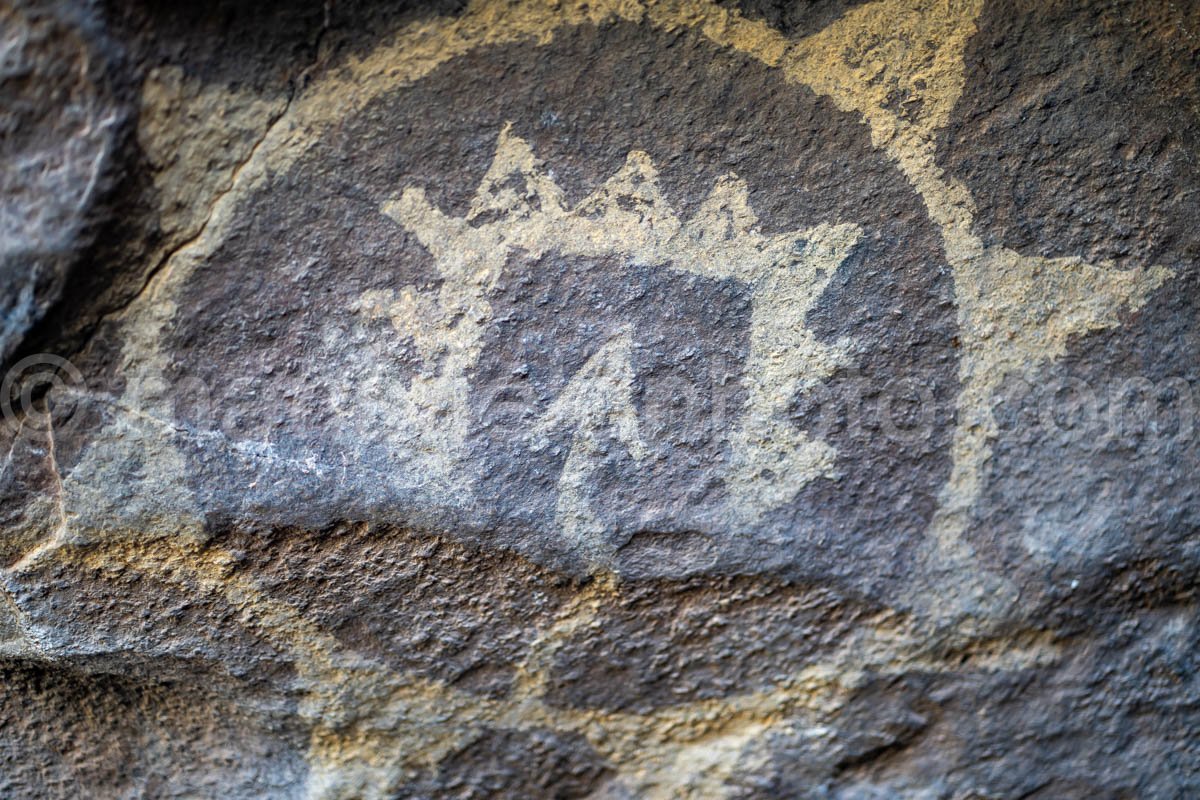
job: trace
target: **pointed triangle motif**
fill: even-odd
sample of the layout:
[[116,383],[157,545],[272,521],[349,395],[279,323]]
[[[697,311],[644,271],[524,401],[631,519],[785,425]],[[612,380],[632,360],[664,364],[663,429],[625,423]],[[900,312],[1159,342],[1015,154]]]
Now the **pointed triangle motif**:
[[592,219],[623,219],[627,225],[641,225],[672,236],[678,230],[678,221],[659,188],[657,172],[646,153],[639,151],[629,152],[624,166],[605,182],[601,188],[586,198],[576,209],[577,214]]
[[647,449],[641,438],[633,397],[632,333],[627,328],[601,347],[575,374],[535,425],[534,432],[541,440],[558,429],[572,430],[570,448],[559,478],[555,516],[560,535],[592,564],[606,564],[612,555],[612,548],[606,540],[606,523],[594,509],[589,497],[591,475],[603,461],[605,439],[619,441],[636,461],[646,458]]
[[608,430],[639,460],[645,456],[645,446],[640,437],[633,401],[634,372],[632,362],[633,341],[630,330],[624,330],[616,337],[602,346],[573,376],[542,416],[535,427],[535,433],[548,433],[557,428],[574,428],[576,436],[596,436]]
[[501,132],[494,158],[476,194],[467,217],[472,222],[493,215],[507,215],[525,217],[544,211],[548,213],[561,213],[564,202],[563,192],[541,169],[542,165],[527,142],[511,133],[511,122]]
[[688,224],[689,233],[700,243],[725,242],[735,238],[740,231],[750,231],[757,226],[758,218],[750,206],[748,188],[745,182],[733,175],[727,175],[718,181],[702,205],[697,215]]

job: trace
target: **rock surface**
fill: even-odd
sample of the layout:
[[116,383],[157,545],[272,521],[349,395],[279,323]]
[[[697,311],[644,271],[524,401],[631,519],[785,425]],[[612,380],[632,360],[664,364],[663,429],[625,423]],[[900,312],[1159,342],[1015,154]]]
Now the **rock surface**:
[[0,484],[0,794],[6,797],[587,798],[1185,798],[1200,795],[1200,455],[1200,430],[1200,5],[1179,2],[963,0],[435,3],[96,4],[20,2],[1,10],[0,356],[5,359]]

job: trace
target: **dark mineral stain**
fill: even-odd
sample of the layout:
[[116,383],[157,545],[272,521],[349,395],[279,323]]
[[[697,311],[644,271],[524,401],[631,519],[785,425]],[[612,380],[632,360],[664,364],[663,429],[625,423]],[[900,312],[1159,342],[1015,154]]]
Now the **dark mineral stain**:
[[436,773],[417,784],[406,788],[396,797],[454,798],[458,800],[523,800],[536,797],[551,800],[571,800],[593,796],[613,774],[612,768],[579,736],[538,729],[518,731],[502,729],[485,729],[466,746],[443,759]]
[[[637,530],[682,527],[705,532],[723,549],[714,570],[791,568],[799,579],[837,579],[870,591],[904,579],[906,555],[918,541],[948,468],[949,407],[956,387],[950,276],[921,202],[887,159],[871,149],[865,125],[758,63],[714,47],[692,31],[663,32],[624,23],[559,30],[550,45],[483,48],[439,68],[415,86],[384,95],[336,126],[294,167],[245,204],[225,243],[189,281],[169,344],[173,379],[196,378],[210,387],[229,439],[271,443],[272,460],[256,459],[216,441],[201,450],[188,445],[198,501],[216,516],[268,518],[317,529],[333,518],[362,517],[459,530],[558,565],[567,549],[553,524],[557,478],[571,439],[567,430],[546,454],[519,447],[520,405],[541,409],[618,321],[633,326],[636,407],[655,451],[649,466],[637,465],[616,447],[595,474],[591,490],[617,547]],[[386,423],[371,426],[336,408],[361,389],[360,376],[383,372],[401,387],[425,365],[384,319],[367,323],[350,311],[363,291],[411,285],[435,293],[441,281],[427,252],[379,208],[407,186],[421,187],[444,214],[463,215],[494,153],[499,132],[510,121],[575,204],[619,170],[631,150],[645,150],[657,168],[664,195],[684,221],[691,217],[719,179],[732,171],[745,180],[763,232],[800,231],[822,223],[856,223],[864,228],[860,242],[807,320],[822,341],[848,340],[855,367],[828,383],[830,402],[817,409],[811,396],[795,397],[795,424],[820,428],[826,414],[851,415],[850,425],[828,426],[841,478],[814,481],[793,503],[733,536],[721,512],[728,433],[738,421],[749,320],[748,287],[735,281],[700,280],[658,264],[585,263],[548,252],[538,263],[514,253],[491,303],[495,308],[469,400],[475,415],[469,450],[479,476],[458,508],[440,508],[387,484],[407,452],[384,438]],[[901,444],[876,432],[879,398],[886,394],[898,416],[929,412],[932,422],[916,444]],[[867,411],[850,402],[860,383],[867,386]],[[674,564],[641,562],[655,574],[672,573]],[[297,470],[308,459],[319,468]]]
[[1200,501],[1191,476],[1199,467],[1195,418],[1200,380],[1196,357],[1200,316],[1200,106],[1200,41],[1186,32],[1200,29],[1200,8],[1196,4],[1119,2],[1084,4],[1017,2],[989,2],[967,51],[967,85],[939,147],[939,161],[970,187],[979,209],[975,228],[985,241],[1032,255],[1079,256],[1094,262],[1113,259],[1116,269],[1163,265],[1176,272],[1138,311],[1121,313],[1116,327],[1075,338],[1065,357],[1003,387],[995,403],[1001,431],[969,538],[990,568],[1021,574],[1027,603],[1043,603],[1050,614],[1086,617],[1093,605],[1141,605],[1176,598],[1200,566],[1200,555],[1188,541],[1200,527]]
[[263,591],[294,606],[303,617],[333,635],[348,648],[394,669],[436,679],[466,691],[493,696],[506,694],[514,670],[541,629],[547,626],[574,588],[569,581],[510,554],[465,546],[447,538],[399,529],[342,524],[317,532],[280,529],[263,531],[233,529],[220,533],[217,542],[232,551]]
[[552,704],[580,707],[599,707],[643,714],[664,706],[753,692],[793,675],[839,644],[867,615],[865,607],[823,590],[765,578],[692,579],[679,581],[644,581],[623,588],[620,596],[602,606],[594,623],[564,643],[556,658],[547,697]]
[[301,725],[265,714],[257,715],[239,702],[236,692],[209,677],[196,681],[158,680],[130,676],[126,668],[117,672],[85,671],[69,665],[0,660],[0,732],[0,794],[6,797],[70,798],[139,796],[144,797],[285,797],[301,793],[307,772],[303,754],[308,742]]
[[731,777],[731,796],[752,800],[840,797],[900,797],[918,795],[935,788],[937,796],[1128,800],[1135,798],[1188,798],[1200,791],[1199,709],[1193,700],[1182,700],[1197,688],[1195,611],[1179,607],[1135,616],[1093,615],[1090,634],[1066,643],[1068,652],[1053,666],[995,671],[964,663],[952,673],[936,674],[913,670],[898,676],[868,676],[857,693],[818,730],[802,723],[778,726]]
[[[750,301],[745,287],[735,281],[698,278],[663,265],[626,264],[616,258],[580,259],[550,254],[533,263],[518,259],[511,279],[504,281],[492,302],[497,322],[486,332],[479,366],[471,373],[473,390],[479,401],[477,448],[483,469],[475,490],[488,497],[499,519],[518,519],[529,525],[554,514],[555,486],[570,447],[530,451],[529,428],[589,358],[621,331],[632,332],[633,402],[639,417],[639,433],[650,452],[646,463],[636,463],[618,443],[595,476],[591,503],[619,523],[611,545],[620,546],[630,535],[619,530],[647,519],[652,524],[682,525],[716,509],[723,496],[720,466],[725,429],[717,419],[734,419],[744,401],[744,391],[727,376],[738,371],[747,354]],[[587,313],[600,306],[603,314]]]
[[[285,687],[295,676],[294,655],[255,625],[238,606],[204,586],[200,575],[184,573],[177,581],[133,563],[125,563],[119,547],[114,551],[84,547],[60,550],[56,559],[42,558],[9,572],[7,587],[31,625],[52,627],[51,646],[75,654],[123,663],[127,669],[131,663],[155,664],[157,676],[164,679],[208,674],[236,681],[244,692]],[[89,553],[105,559],[102,565],[86,562]],[[166,551],[161,562],[169,564],[170,551]]]
[[1200,43],[1200,5],[1184,2],[1141,2],[1134,0],[1082,4],[1031,0],[999,0],[987,3],[966,52],[967,78],[963,93],[939,145],[939,162],[969,186],[978,207],[977,232],[988,243],[1001,243],[1028,255],[1079,256],[1089,260],[1115,259],[1121,266],[1192,263],[1200,259],[1200,192]]
[[1093,606],[1137,606],[1172,601],[1195,593],[1191,582],[1200,571],[1200,554],[1192,541],[1200,527],[1200,491],[1189,477],[1200,472],[1200,432],[1195,417],[1200,404],[1200,368],[1194,355],[1200,347],[1200,274],[1191,269],[1172,278],[1138,313],[1124,315],[1122,327],[1075,340],[1067,357],[1026,381],[1010,380],[996,400],[1002,432],[995,445],[985,492],[976,510],[971,539],[992,568],[1027,576],[1030,603],[1039,595],[1051,615],[1080,615],[1082,624]]
[[851,9],[868,0],[716,0],[721,4],[750,19],[759,20],[789,37],[798,38],[816,33],[833,23]]

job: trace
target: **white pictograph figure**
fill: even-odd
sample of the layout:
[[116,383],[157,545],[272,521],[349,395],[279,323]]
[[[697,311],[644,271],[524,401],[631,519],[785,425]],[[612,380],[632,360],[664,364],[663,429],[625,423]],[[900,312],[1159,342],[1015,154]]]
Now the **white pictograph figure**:
[[[495,157],[465,217],[448,217],[428,201],[422,188],[408,188],[382,211],[417,237],[433,256],[443,283],[435,295],[407,286],[397,294],[369,293],[361,306],[390,317],[397,331],[413,341],[429,368],[413,382],[408,402],[431,415],[425,439],[429,447],[452,453],[465,441],[468,421],[466,372],[476,361],[492,311],[488,298],[511,252],[521,250],[533,261],[549,252],[582,257],[617,257],[630,264],[650,265],[748,284],[752,297],[750,353],[743,372],[748,398],[729,436],[729,509],[735,521],[745,523],[791,499],[799,489],[819,476],[834,476],[834,449],[794,426],[784,415],[796,393],[826,378],[849,361],[846,342],[821,343],[805,325],[805,316],[862,233],[857,224],[826,225],[778,234],[761,233],[743,181],[731,175],[719,180],[695,216],[681,221],[659,190],[656,170],[645,152],[631,151],[623,167],[590,196],[568,209],[563,191],[526,142],[506,128],[500,134]],[[583,455],[571,454],[560,491],[579,497]],[[564,508],[560,501],[560,523],[577,532],[592,525],[590,512]],[[628,345],[604,350],[606,363],[630,357]],[[577,432],[574,445],[586,450],[596,435]],[[632,376],[632,365],[605,369]],[[566,415],[561,398],[552,414]],[[575,417],[590,418],[582,409]]]
[[605,524],[602,518],[593,508],[588,496],[592,474],[604,456],[607,442],[618,441],[636,461],[644,461],[648,450],[640,435],[638,420],[632,397],[633,390],[632,339],[630,331],[624,330],[605,344],[579,369],[537,422],[533,433],[548,442],[550,433],[561,430],[571,430],[572,436],[568,456],[559,478],[556,520],[560,532],[569,545],[593,562],[604,562],[609,554],[603,543]]

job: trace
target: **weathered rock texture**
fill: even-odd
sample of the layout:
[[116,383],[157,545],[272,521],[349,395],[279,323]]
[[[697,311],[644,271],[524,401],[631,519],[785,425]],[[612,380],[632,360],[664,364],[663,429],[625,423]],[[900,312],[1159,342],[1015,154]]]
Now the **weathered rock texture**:
[[1200,796],[1200,455],[1200,6],[1191,1],[898,0],[388,3],[10,2],[0,9],[0,353],[8,370],[0,435],[0,795],[5,797],[606,798],[1184,798]]

